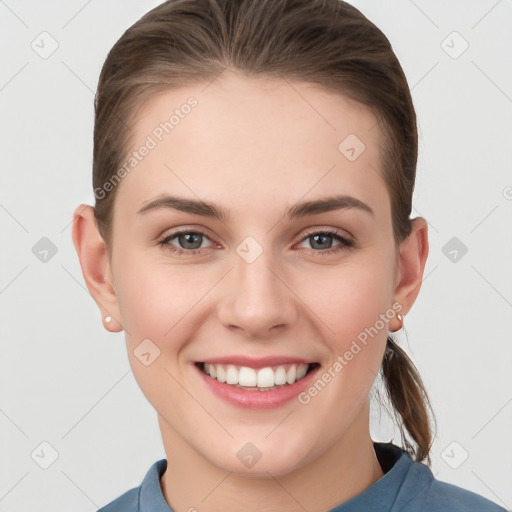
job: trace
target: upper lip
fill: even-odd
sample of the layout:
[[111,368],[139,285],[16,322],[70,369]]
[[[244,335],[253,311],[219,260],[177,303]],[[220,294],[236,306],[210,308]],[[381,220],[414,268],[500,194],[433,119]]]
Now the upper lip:
[[287,364],[312,364],[316,361],[311,361],[301,358],[286,356],[269,356],[261,358],[253,358],[245,356],[225,356],[223,357],[209,358],[202,361],[202,363],[215,364],[229,364],[254,368],[260,368],[276,366]]

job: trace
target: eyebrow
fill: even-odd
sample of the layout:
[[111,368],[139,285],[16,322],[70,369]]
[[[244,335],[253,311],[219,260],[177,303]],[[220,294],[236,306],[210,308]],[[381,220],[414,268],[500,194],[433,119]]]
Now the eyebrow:
[[[183,198],[176,196],[166,195],[157,198],[145,203],[137,213],[144,214],[150,211],[166,208],[173,209],[202,216],[214,218],[224,221],[229,220],[229,212],[219,206],[207,201]],[[374,216],[374,212],[370,206],[358,199],[354,197],[346,195],[336,195],[316,200],[298,203],[292,206],[286,210],[285,215],[289,220],[336,210],[355,208],[368,213]]]

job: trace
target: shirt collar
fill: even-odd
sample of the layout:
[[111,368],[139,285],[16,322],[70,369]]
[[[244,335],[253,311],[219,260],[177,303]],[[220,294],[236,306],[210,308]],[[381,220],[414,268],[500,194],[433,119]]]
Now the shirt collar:
[[160,483],[160,479],[167,467],[167,459],[161,459],[152,465],[146,475],[140,487],[139,502],[139,512],[172,512],[163,495]]

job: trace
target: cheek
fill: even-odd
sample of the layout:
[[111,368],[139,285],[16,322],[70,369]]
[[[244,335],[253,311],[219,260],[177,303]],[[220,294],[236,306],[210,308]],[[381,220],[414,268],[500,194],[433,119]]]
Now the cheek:
[[158,411],[172,404],[175,409],[179,408],[180,400],[175,398],[182,396],[182,389],[178,383],[186,381],[186,368],[179,363],[186,357],[186,351],[205,315],[203,299],[215,283],[214,276],[210,279],[192,266],[173,266],[160,262],[143,261],[142,254],[140,260],[135,257],[124,259],[118,263],[116,280],[119,306],[125,334],[127,352],[134,376],[147,399]]
[[309,299],[305,301],[322,321],[317,323],[332,358],[324,371],[330,375],[324,375],[332,384],[326,385],[329,389],[318,403],[332,403],[334,408],[339,414],[336,420],[343,423],[345,414],[349,416],[363,403],[378,373],[381,363],[388,332],[388,320],[395,314],[391,307],[393,295],[393,260],[391,256],[381,258],[372,253],[344,265],[334,268],[329,276],[317,271],[316,279],[311,280],[308,285]]
[[308,276],[307,283],[302,287],[304,301],[320,320],[327,337],[336,340],[334,344],[337,352],[346,350],[346,346],[361,333],[375,325],[378,330],[387,336],[387,324],[383,325],[380,315],[386,312],[390,307],[393,295],[391,268],[382,268],[382,262],[374,262],[367,261],[341,265],[327,273],[324,268]]
[[190,311],[194,304],[198,302],[206,290],[206,283],[195,277],[183,266],[172,267],[164,263],[151,261],[149,257],[146,261],[141,253],[139,258],[134,256],[125,258],[117,262],[116,289],[121,316],[126,327],[126,337],[134,344],[140,337],[159,340],[169,337],[174,325]]
[[176,398],[182,396],[182,389],[179,383],[184,381],[180,366],[176,364],[176,359],[189,338],[189,318],[192,307],[204,293],[194,288],[194,282],[177,268],[171,270],[169,266],[143,261],[142,253],[138,258],[134,256],[125,258],[118,262],[116,278],[118,301],[124,329],[128,357],[135,379],[146,398],[158,412],[169,407],[179,411],[181,401]]

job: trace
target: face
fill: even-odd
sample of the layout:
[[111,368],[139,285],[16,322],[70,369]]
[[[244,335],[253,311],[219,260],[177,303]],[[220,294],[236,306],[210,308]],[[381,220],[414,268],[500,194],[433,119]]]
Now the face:
[[[356,443],[368,430],[368,395],[380,367],[386,341],[389,315],[395,296],[397,255],[392,232],[390,198],[379,171],[382,136],[374,115],[361,105],[311,85],[244,77],[228,72],[211,83],[175,89],[150,98],[134,124],[134,151],[144,145],[150,148],[118,184],[113,221],[113,243],[109,270],[116,297],[117,312],[125,330],[130,365],[142,391],[157,411],[165,446],[189,451],[208,463],[236,473],[283,475],[309,464],[345,443]],[[168,202],[152,208],[151,203],[170,195],[190,203]],[[346,196],[335,205],[311,207],[314,202]],[[172,129],[161,124],[178,108]],[[205,201],[209,207],[191,207],[192,201]],[[213,367],[215,379],[203,372]],[[261,457],[253,467],[248,457]]]

